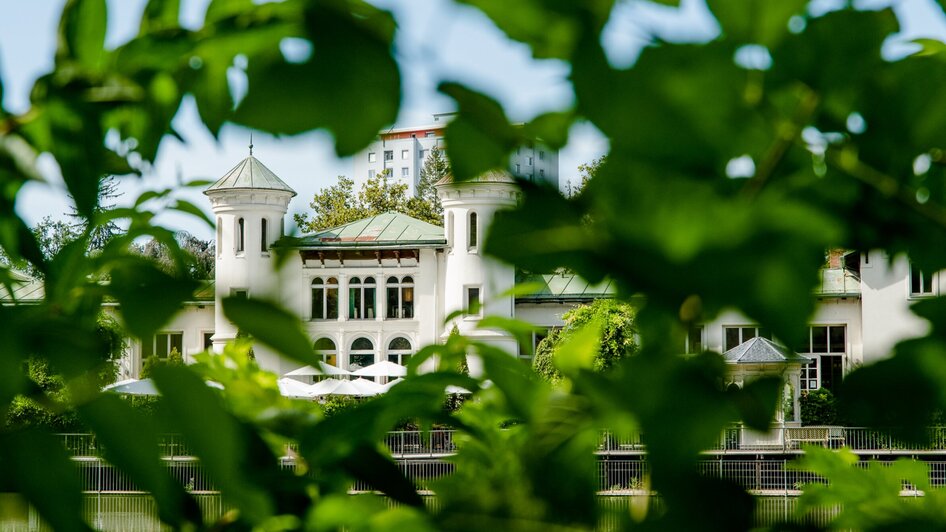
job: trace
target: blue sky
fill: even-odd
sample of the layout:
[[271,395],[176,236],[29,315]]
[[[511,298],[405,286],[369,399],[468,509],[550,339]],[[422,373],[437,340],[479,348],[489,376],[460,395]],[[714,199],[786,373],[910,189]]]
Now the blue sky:
[[[374,4],[393,11],[400,27],[395,49],[403,68],[404,96],[397,126],[428,124],[433,113],[453,110],[451,101],[437,94],[436,87],[441,80],[460,80],[502,101],[513,120],[526,120],[542,112],[566,107],[574,97],[567,81],[568,67],[559,61],[533,61],[526,46],[507,40],[479,11],[444,0],[374,0]],[[0,22],[0,73],[4,82],[4,106],[19,112],[27,109],[29,91],[35,78],[52,69],[56,27],[64,0],[7,1]],[[218,179],[247,154],[248,129],[226,125],[217,143],[203,127],[190,100],[186,100],[174,122],[187,141],[186,145],[167,137],[162,144],[156,164],[141,180],[131,178],[124,180],[125,200],[131,201],[141,190],[172,185],[179,173],[185,179]],[[683,0],[681,9],[644,8],[632,2],[619,3],[603,39],[612,62],[623,67],[633,61],[650,32],[672,40],[709,39],[718,31],[701,0]],[[290,207],[290,212],[304,211],[314,192],[333,183],[336,175],[352,175],[351,161],[335,158],[329,135],[319,132],[284,139],[254,133],[255,155],[300,193]],[[32,224],[48,214],[59,218],[68,208],[56,165],[48,159],[43,162],[49,184],[30,184],[16,204],[19,212]],[[905,30],[899,41],[919,36],[946,38],[946,22],[930,0],[901,0],[895,4]],[[569,146],[560,154],[561,181],[577,178],[577,166],[607,151],[607,143],[591,125],[575,126]],[[116,46],[134,35],[146,0],[109,0],[109,46]],[[213,231],[193,219],[171,214],[157,220],[210,239]],[[209,0],[183,0],[182,24],[197,27]],[[210,211],[205,199],[198,191],[188,191],[185,197]],[[836,0],[816,0],[816,6],[830,6]]]

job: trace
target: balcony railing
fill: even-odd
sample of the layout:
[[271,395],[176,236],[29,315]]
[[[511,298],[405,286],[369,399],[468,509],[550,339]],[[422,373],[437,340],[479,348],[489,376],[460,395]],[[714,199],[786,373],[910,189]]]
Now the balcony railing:
[[815,293],[819,295],[848,296],[859,296],[861,292],[861,281],[858,275],[854,272],[850,270],[842,268],[828,268],[820,270],[821,280],[820,286],[815,289]]
[[[817,445],[829,448],[847,447],[862,455],[907,454],[923,453],[946,454],[946,427],[929,427],[926,444],[907,443],[898,439],[888,430],[857,427],[825,426],[791,427],[774,427],[766,432],[757,432],[737,424],[725,429],[715,444],[705,451],[711,454],[780,453],[800,453],[804,445]],[[384,442],[393,458],[437,458],[457,452],[453,430],[432,430],[427,432],[409,431],[392,431],[386,435]],[[602,455],[646,455],[644,439],[640,433],[618,436],[608,431],[602,431],[596,453]],[[104,450],[93,434],[85,433],[59,434],[64,447],[71,456],[78,460],[95,460],[102,457]],[[193,457],[183,438],[176,434],[161,435],[158,446],[160,454],[165,460],[187,460]],[[287,458],[299,453],[294,444],[288,444],[285,451]]]

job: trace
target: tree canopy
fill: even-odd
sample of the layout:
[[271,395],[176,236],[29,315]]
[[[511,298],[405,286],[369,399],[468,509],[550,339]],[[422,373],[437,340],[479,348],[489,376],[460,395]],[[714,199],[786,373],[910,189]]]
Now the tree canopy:
[[[162,394],[158,416],[140,415],[117,397],[97,393],[97,317],[104,301],[113,301],[126,333],[148,339],[174,315],[195,289],[173,230],[154,224],[155,214],[169,208],[207,219],[199,208],[162,190],[145,192],[127,208],[96,215],[103,176],[136,173],[153,162],[185,97],[193,100],[207,129],[216,136],[227,122],[282,136],[327,129],[340,156],[356,154],[397,118],[403,93],[395,14],[359,0],[210,1],[200,27],[180,27],[180,1],[149,0],[136,35],[113,49],[105,46],[108,12],[105,0],[69,0],[63,8],[53,70],[36,81],[28,110],[17,115],[0,106],[0,244],[14,265],[24,260],[46,279],[43,302],[0,306],[0,410],[23,398],[50,400],[25,363],[33,357],[61,371],[75,413],[109,452],[108,460],[154,498],[162,520],[175,528],[204,525],[200,508],[157,455],[159,431],[179,432],[234,510],[215,525],[239,528],[518,529],[592,529],[603,515],[595,494],[598,472],[594,454],[601,427],[640,428],[648,451],[650,487],[661,495],[660,511],[621,511],[618,526],[658,530],[738,530],[752,527],[752,497],[733,482],[700,476],[697,459],[731,421],[767,430],[782,388],[776,380],[760,379],[739,390],[722,389],[725,366],[714,352],[683,359],[674,352],[689,325],[735,308],[792,346],[803,335],[816,303],[812,293],[826,249],[882,250],[932,272],[946,268],[946,112],[946,46],[924,39],[900,57],[880,54],[901,26],[891,8],[809,10],[807,0],[743,3],[707,0],[719,31],[701,42],[684,42],[646,27],[641,34],[651,42],[627,69],[613,64],[604,43],[616,2],[456,0],[479,11],[539,61],[555,60],[567,68],[573,99],[517,126],[497,99],[466,84],[443,80],[438,90],[458,108],[445,133],[446,154],[457,182],[506,165],[514,148],[534,137],[560,149],[573,123],[588,121],[608,139],[609,153],[580,195],[568,199],[552,188],[522,182],[522,203],[497,215],[481,252],[533,272],[566,267],[593,283],[609,277],[621,300],[636,294],[644,301],[635,318],[641,349],[606,372],[591,372],[594,334],[560,347],[555,356],[565,385],[555,390],[508,354],[459,335],[413,355],[410,376],[387,395],[325,419],[314,406],[279,398],[274,378],[245,365],[247,346],[235,345],[200,368],[157,366],[153,377]],[[852,371],[838,392],[853,422],[876,427],[896,421],[901,439],[921,442],[931,413],[946,406],[946,299],[934,296],[911,307],[932,325],[928,332],[898,344],[889,358]],[[904,479],[930,493],[923,464],[899,462],[889,470],[852,468],[849,453],[808,453],[803,466],[837,483],[807,491],[804,508],[845,506],[838,527],[943,528],[943,497],[926,496],[907,506],[898,497]],[[5,489],[21,491],[53,529],[84,531],[82,486],[57,438],[42,428],[4,427],[0,432],[0,468]],[[46,256],[41,243],[13,207],[25,182],[41,179],[36,159],[45,152],[56,161],[79,214],[96,226],[118,218],[129,227],[94,256],[87,254],[88,234]],[[380,449],[385,433],[404,418],[450,424],[462,433],[453,473],[436,483],[437,505],[426,506],[416,487]],[[303,365],[318,362],[298,318],[272,302],[228,297],[221,302],[225,316],[253,337]],[[169,271],[134,252],[134,242],[144,236],[163,242],[176,267]],[[472,391],[475,397],[454,414],[442,411],[443,391],[448,384]],[[279,454],[285,442],[295,442],[310,477],[280,467]],[[454,369],[468,352],[481,357],[485,376],[464,376]],[[313,54],[288,59],[279,46],[288,38],[310,43]],[[509,320],[483,318],[482,326],[516,335],[530,328]],[[399,504],[347,495],[356,479]],[[235,102],[228,78],[232,68],[246,73],[246,96]],[[197,370],[226,385],[220,393],[206,387]],[[436,356],[436,371],[418,376],[416,366]],[[0,282],[11,283],[14,275],[3,267]],[[377,190],[386,209],[389,188]]]
[[635,353],[638,349],[637,332],[634,326],[635,310],[631,304],[611,299],[600,299],[588,304],[582,305],[566,312],[562,317],[565,325],[561,328],[552,329],[536,348],[533,360],[533,367],[540,376],[555,384],[563,378],[555,363],[555,352],[582,334],[586,334],[585,328],[592,328],[600,341],[590,368],[596,371],[608,371],[620,360]]
[[[391,182],[382,174],[378,174],[366,181],[359,192],[355,196],[353,179],[343,176],[338,176],[337,183],[316,193],[309,205],[313,212],[312,218],[308,213],[296,213],[293,219],[304,234],[335,227],[387,212],[398,212],[435,225],[443,225],[442,208],[431,184],[425,185],[423,196],[409,196],[408,185],[402,182]],[[419,184],[418,191],[422,190]],[[429,175],[435,175],[432,171]]]

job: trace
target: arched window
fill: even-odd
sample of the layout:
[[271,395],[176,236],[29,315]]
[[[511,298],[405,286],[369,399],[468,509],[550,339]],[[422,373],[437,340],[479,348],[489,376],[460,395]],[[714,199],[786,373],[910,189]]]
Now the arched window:
[[454,214],[452,211],[447,214],[446,227],[446,232],[447,248],[453,248],[454,236],[453,237],[454,230]]
[[406,366],[413,353],[410,342],[409,340],[403,337],[396,337],[389,342],[387,353],[387,359],[388,361]]
[[389,277],[386,284],[387,292],[387,318],[392,319],[402,318],[409,319],[414,317],[414,282],[412,277],[408,276],[400,280],[395,277]]
[[354,340],[349,353],[349,370],[354,371],[375,363],[375,356],[373,344],[369,338],[362,337]]
[[311,319],[338,319],[338,280],[333,277],[326,280],[319,278],[313,278],[311,285]]
[[220,217],[217,217],[216,222],[216,241],[215,243],[217,255],[219,258],[222,254],[223,247],[222,244],[222,221]]
[[330,338],[324,337],[319,339],[315,342],[313,347],[316,354],[323,362],[337,366],[337,349],[335,343]]
[[239,218],[237,225],[237,239],[236,246],[237,244],[236,252],[244,252],[245,236],[245,223],[244,218]]
[[267,230],[267,221],[264,217],[261,221],[261,235],[260,246],[261,252],[267,252],[267,239],[268,235]]
[[360,277],[353,277],[349,283],[349,319],[374,319],[376,310],[376,282],[374,278],[370,277],[366,277],[363,282]]
[[476,212],[471,212],[469,215],[468,240],[468,248],[472,249],[477,247],[478,239],[478,218]]

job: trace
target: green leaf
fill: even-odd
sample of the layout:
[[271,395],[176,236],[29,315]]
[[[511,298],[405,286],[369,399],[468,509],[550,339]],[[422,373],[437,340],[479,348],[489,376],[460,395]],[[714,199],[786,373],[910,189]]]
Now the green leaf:
[[197,104],[201,119],[213,135],[217,137],[224,122],[232,116],[235,103],[231,93],[227,73],[230,57],[226,57],[228,62],[224,62],[219,58],[211,57],[205,54],[202,66],[198,71],[191,89]]
[[763,0],[708,0],[707,5],[720,24],[724,36],[740,43],[749,43],[770,46],[777,44],[788,32],[788,22],[791,17],[798,15],[803,16],[809,0],[786,0],[775,2]]
[[177,199],[175,203],[171,208],[184,213],[192,215],[207,223],[209,227],[214,228],[216,223],[206,214],[204,210],[190,202],[182,199]]
[[758,378],[748,383],[741,389],[732,391],[732,399],[740,413],[740,417],[749,428],[762,432],[770,429],[784,384],[782,376],[769,376]]
[[108,292],[118,300],[125,325],[128,332],[142,339],[148,339],[175,314],[180,311],[181,303],[191,298],[198,285],[196,281],[172,276],[162,271],[145,259],[128,257],[115,264],[111,272],[111,281],[107,288]]
[[598,320],[594,320],[573,331],[566,340],[555,352],[554,357],[555,364],[564,375],[573,375],[582,370],[592,370],[595,358],[600,350],[602,323]]
[[[553,7],[554,3],[537,0],[522,0],[512,3],[499,0],[461,0],[465,3],[475,6],[486,14],[501,29],[512,39],[529,44],[535,58],[554,58],[565,59],[569,57],[581,28],[577,17],[571,17],[566,13],[559,12]],[[599,9],[604,10],[610,7],[610,2],[588,2],[587,4],[598,4]],[[580,3],[576,3],[573,8],[576,12]],[[559,3],[559,9],[568,3]]]
[[380,491],[395,501],[416,508],[424,508],[424,501],[418,493],[411,481],[406,478],[399,468],[391,459],[380,454],[376,448],[365,445],[360,445],[347,454],[342,463],[347,472],[357,479],[367,482],[374,489]]
[[248,448],[251,438],[232,415],[223,408],[220,397],[195,374],[186,367],[158,366],[154,371],[153,379],[162,393],[161,407],[166,410],[168,420],[185,438],[190,448],[197,456],[226,498],[230,499],[239,508],[241,517],[245,517],[250,523],[259,522],[273,514],[273,502],[261,486],[255,485],[247,476],[251,458]]
[[179,26],[180,0],[149,0],[142,15],[139,31],[142,34],[180,27]]
[[187,494],[181,485],[171,478],[168,467],[161,462],[158,451],[158,431],[151,419],[130,406],[116,395],[103,394],[77,408],[80,417],[94,432],[98,442],[104,445],[106,459],[131,477],[137,486],[151,494],[157,504],[159,515],[165,523],[178,527],[187,522],[197,525],[202,523],[201,513],[196,501]]
[[491,98],[457,83],[442,83],[438,89],[455,100],[459,108],[458,116],[449,123],[444,134],[447,152],[454,178],[460,181],[471,179],[489,170],[507,168],[509,155],[521,141],[521,132],[510,124],[500,104]]
[[573,112],[549,112],[538,116],[524,126],[524,134],[528,137],[533,138],[553,149],[558,150],[562,148],[567,144],[569,129],[575,118]]
[[303,330],[298,318],[289,312],[273,303],[257,299],[229,297],[223,299],[224,315],[242,331],[249,334],[255,339],[271,347],[281,354],[297,361],[312,365],[316,365],[320,359],[313,352],[310,340]]
[[[395,121],[401,98],[401,86],[399,70],[391,54],[394,23],[389,13],[375,9],[367,4],[340,2],[319,2],[309,4],[305,16],[306,36],[312,43],[313,53],[307,62],[288,63],[277,49],[251,57],[248,69],[249,85],[247,94],[236,110],[234,120],[241,124],[276,134],[295,134],[320,128],[328,129],[335,137],[336,153],[341,156],[352,155],[370,143],[384,126]],[[300,101],[309,102],[302,107]]]
[[209,24],[217,22],[225,18],[231,17],[247,10],[253,7],[253,0],[211,0],[207,7],[204,18],[205,24]]
[[55,437],[38,429],[0,433],[0,477],[5,485],[4,491],[19,491],[25,495],[47,523],[57,530],[70,531],[88,531],[92,530],[83,518],[83,488],[75,467]]
[[69,0],[64,8],[59,27],[59,42],[56,54],[57,63],[67,59],[74,59],[86,68],[95,70],[102,66],[106,52],[104,48],[107,23],[107,9],[106,0]]

